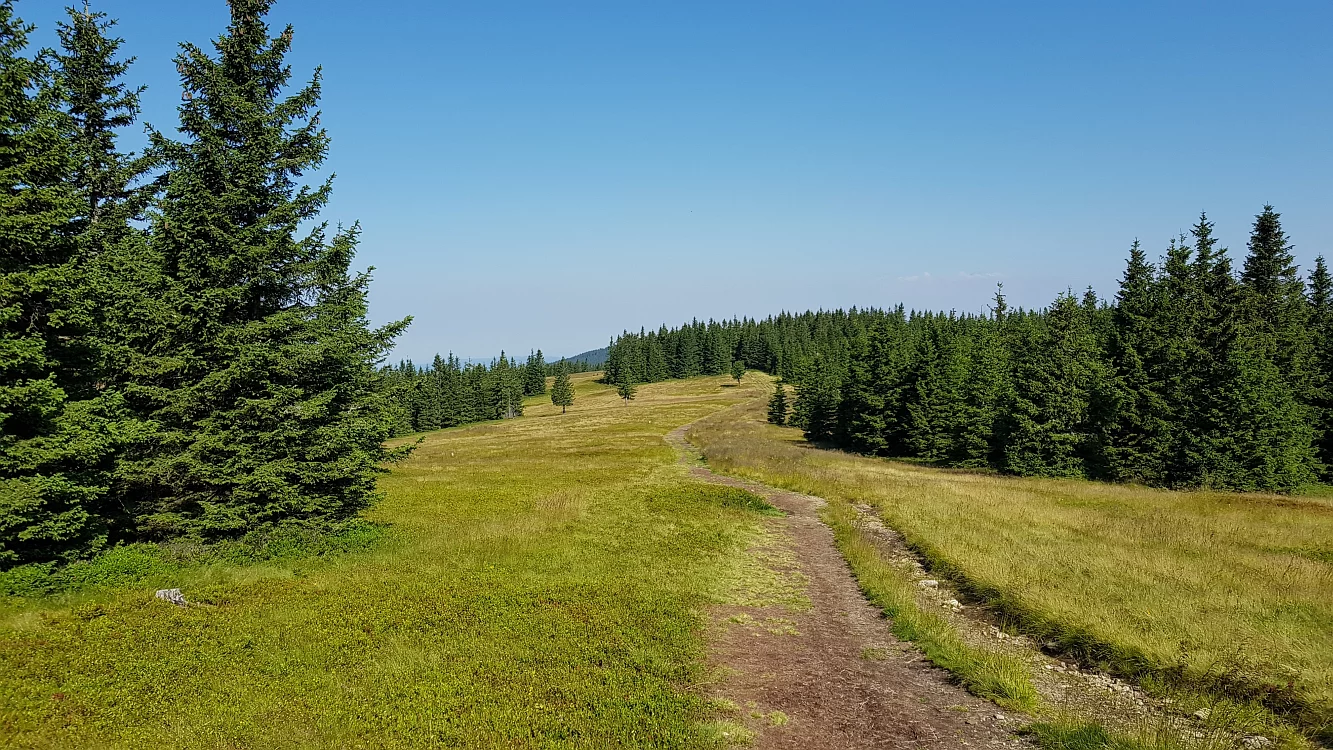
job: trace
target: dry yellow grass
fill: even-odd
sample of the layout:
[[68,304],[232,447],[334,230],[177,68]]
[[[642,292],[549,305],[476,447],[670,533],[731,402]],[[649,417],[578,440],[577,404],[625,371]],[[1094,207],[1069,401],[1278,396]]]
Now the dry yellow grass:
[[1248,692],[1318,732],[1333,713],[1333,505],[1322,499],[1198,492],[1184,493],[1079,481],[1013,478],[938,469],[809,448],[797,430],[765,424],[762,403],[756,402],[712,415],[689,433],[714,469],[803,492],[872,505],[938,566],[1041,637],[1059,640],[1064,648],[1120,672],[1152,679],[1174,676],[1235,694]]

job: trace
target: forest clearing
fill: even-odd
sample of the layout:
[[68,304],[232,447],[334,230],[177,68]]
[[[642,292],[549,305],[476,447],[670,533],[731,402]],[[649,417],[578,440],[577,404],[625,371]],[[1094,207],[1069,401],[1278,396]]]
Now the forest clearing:
[[[1080,719],[1079,706],[1053,704],[1032,688],[1041,668],[995,644],[955,635],[905,573],[883,558],[877,590],[863,559],[852,566],[875,605],[885,607],[886,584],[909,592],[889,622],[864,614],[847,642],[848,609],[864,607],[821,514],[849,555],[847,532],[866,528],[835,517],[855,503],[869,505],[929,558],[926,563],[987,600],[1012,633],[1036,625],[1068,657],[1153,679],[1183,657],[1189,676],[1206,678],[1244,643],[1253,659],[1239,677],[1272,680],[1273,670],[1292,669],[1290,696],[1312,713],[1324,709],[1328,694],[1328,563],[1302,556],[1328,542],[1330,507],[1324,500],[1138,490],[1086,482],[1001,478],[857,457],[805,447],[797,431],[761,422],[770,377],[752,372],[739,382],[712,376],[647,385],[628,402],[591,374],[574,375],[578,410],[532,403],[521,418],[425,434],[414,456],[382,480],[386,497],[369,516],[385,533],[359,550],[246,565],[213,563],[50,598],[6,599],[0,644],[3,742],[16,747],[386,747],[446,746],[655,747],[796,746],[833,738],[828,746],[876,746],[893,738],[920,746],[1003,746],[1034,741],[1015,733],[1027,724]],[[1210,739],[1271,736],[1295,748],[1305,744],[1289,722],[1195,682],[1189,710],[1211,708]],[[697,421],[688,434],[714,469],[808,495],[711,486],[664,438]],[[1152,521],[1166,501],[1182,504],[1175,516],[1226,526],[1206,534]],[[888,691],[895,699],[820,701],[841,686],[852,691]],[[190,604],[182,609],[152,600],[153,588],[180,586]],[[813,679],[842,658],[855,667],[853,678]],[[1137,557],[1124,549],[1124,524],[1146,541]],[[1282,589],[1254,584],[1280,563]],[[921,660],[917,647],[952,669],[953,677]],[[823,511],[798,499],[816,493],[832,503]],[[1003,706],[979,702],[951,681]],[[780,518],[755,493],[789,512]],[[1211,523],[1188,512],[1207,506]],[[813,647],[819,658],[790,656]]]
[[[1269,9],[1009,5],[680,3],[588,5],[232,0],[86,0],[80,6],[0,0],[0,748],[78,748],[1022,748],[1049,750],[1317,750],[1333,746],[1333,227],[1325,203],[1332,162],[1327,54],[1333,5],[1297,1]],[[1278,105],[1179,115],[1262,92]]]

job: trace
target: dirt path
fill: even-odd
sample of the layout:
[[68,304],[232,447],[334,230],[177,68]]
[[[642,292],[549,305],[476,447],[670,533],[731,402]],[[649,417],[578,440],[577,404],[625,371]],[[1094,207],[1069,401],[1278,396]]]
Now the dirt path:
[[892,636],[880,612],[864,598],[834,543],[832,531],[818,518],[822,499],[715,474],[691,461],[695,452],[685,439],[686,426],[669,433],[665,439],[680,453],[691,474],[703,481],[742,488],[760,496],[788,514],[771,522],[776,533],[786,538],[791,564],[804,577],[811,608],[802,612],[779,606],[719,606],[712,609],[710,664],[722,677],[712,695],[736,703],[740,721],[757,734],[752,745],[758,748],[908,748],[1025,747],[1029,744],[1011,732],[1017,724],[993,704],[973,697],[949,681],[947,673],[930,665],[911,645]]

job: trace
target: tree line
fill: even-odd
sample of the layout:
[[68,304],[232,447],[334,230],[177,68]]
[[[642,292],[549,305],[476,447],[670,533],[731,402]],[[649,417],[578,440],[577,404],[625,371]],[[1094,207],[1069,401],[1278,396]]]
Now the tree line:
[[678,378],[731,373],[735,361],[771,373],[793,373],[808,370],[819,357],[845,358],[851,339],[872,322],[885,314],[881,309],[821,311],[796,314],[784,313],[761,320],[741,319],[701,322],[696,319],[678,328],[670,329],[664,326],[655,331],[625,332],[611,341],[604,367],[604,379],[609,383],[646,383]]
[[264,21],[270,0],[230,0],[231,22],[209,49],[183,43],[175,60],[182,85],[175,133],[148,127],[148,147],[139,155],[121,149],[117,134],[138,122],[142,89],[126,80],[133,60],[121,57],[112,19],[75,8],[58,27],[59,50],[29,50],[31,27],[17,17],[13,0],[0,0],[0,567],[66,562],[123,541],[190,538],[209,542],[289,523],[325,529],[353,515],[374,501],[377,471],[400,453],[384,448],[394,414],[378,365],[408,320],[373,329],[366,318],[367,274],[351,272],[359,227],[330,227],[319,218],[332,184],[301,185],[301,177],[324,162],[330,141],[319,120],[320,74],[293,88],[285,58],[294,40],[291,26],[273,35]]
[[583,361],[547,363],[538,349],[521,365],[502,351],[498,359],[488,365],[480,363],[464,364],[452,354],[445,357],[436,356],[431,366],[418,366],[408,359],[382,369],[391,397],[391,410],[394,434],[402,435],[457,426],[476,422],[522,416],[524,397],[547,394],[547,376],[555,376],[552,402],[561,407],[573,404],[573,394],[568,378],[571,373],[590,371]]
[[[1286,491],[1330,477],[1333,451],[1333,281],[1322,256],[1306,279],[1300,274],[1278,213],[1269,205],[1255,217],[1243,267],[1234,269],[1228,250],[1219,246],[1205,214],[1186,236],[1174,239],[1156,264],[1135,241],[1114,300],[1065,292],[1041,310],[1010,309],[1000,289],[985,315],[872,310],[782,316],[621,336],[613,346],[614,372],[608,364],[608,378],[644,381],[688,374],[717,374],[728,357],[782,376],[770,407],[770,420],[802,426],[809,438],[867,454],[920,458],[954,467],[988,467],[1014,475],[1078,477],[1170,487]],[[681,367],[697,361],[700,340],[718,348],[704,366]]]

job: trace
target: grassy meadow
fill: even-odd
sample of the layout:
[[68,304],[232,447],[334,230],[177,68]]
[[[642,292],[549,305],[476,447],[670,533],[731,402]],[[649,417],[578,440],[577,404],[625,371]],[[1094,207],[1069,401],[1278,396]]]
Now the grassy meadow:
[[[742,552],[760,530],[760,515],[731,496],[739,492],[689,481],[661,437],[670,429],[763,392],[764,378],[754,374],[738,387],[724,377],[646,385],[628,406],[589,375],[576,376],[577,401],[567,414],[536,398],[521,419],[429,433],[410,459],[381,480],[386,497],[368,516],[387,531],[362,551],[244,566],[218,563],[67,596],[0,600],[0,746],[21,748],[580,747],[711,747],[720,744],[704,697],[689,687],[702,678],[701,608],[746,569]],[[151,599],[154,588],[179,585],[193,605],[180,609]]]
[[1215,710],[1245,711],[1244,700],[1234,706],[1219,696],[1256,698],[1326,737],[1333,712],[1333,504],[1326,498],[1165,491],[1071,480],[1022,479],[934,468],[810,448],[798,430],[766,424],[763,403],[756,402],[715,414],[692,428],[689,436],[716,470],[831,499],[870,504],[939,569],[972,593],[991,602],[1018,627],[1094,663],[1149,683],[1208,689],[1202,700],[1224,700]]

